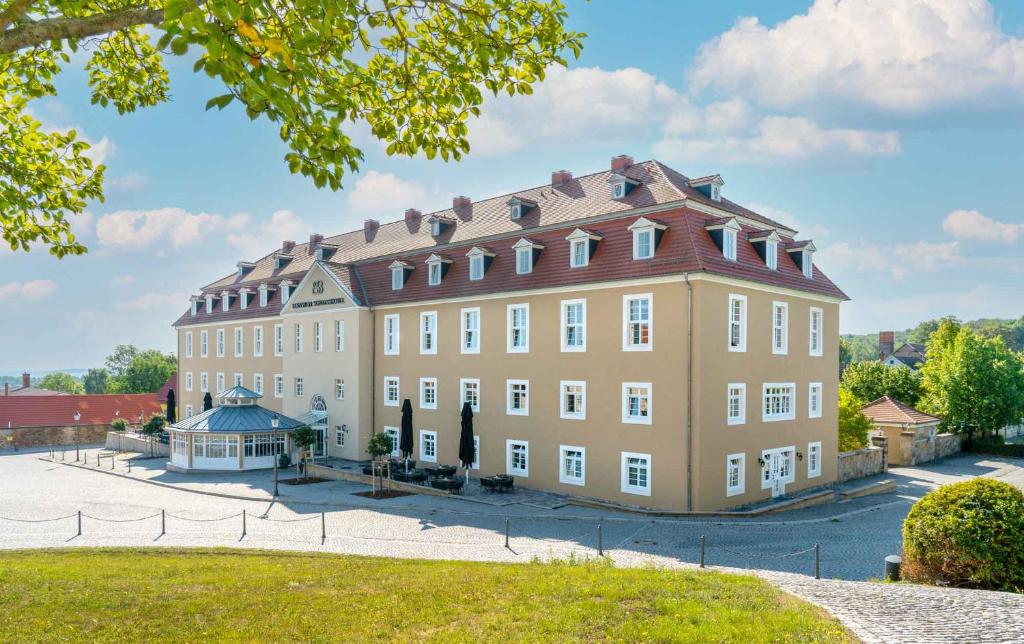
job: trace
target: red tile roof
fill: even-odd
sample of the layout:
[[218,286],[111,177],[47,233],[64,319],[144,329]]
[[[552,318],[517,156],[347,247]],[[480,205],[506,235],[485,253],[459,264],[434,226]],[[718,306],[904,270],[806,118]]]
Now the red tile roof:
[[159,390],[154,395],[157,401],[161,403],[166,403],[168,392],[173,389],[176,389],[177,385],[177,372],[174,372]]
[[861,411],[866,416],[877,423],[896,424],[923,424],[939,422],[941,418],[924,413],[887,396],[884,396],[864,406]]
[[0,397],[0,427],[15,427],[65,426],[71,427],[75,426],[74,413],[77,409],[81,413],[80,425],[97,425],[108,424],[118,415],[132,422],[136,422],[141,412],[146,418],[155,413],[161,413],[161,406],[153,394],[106,394],[102,395],[78,395],[15,397]]

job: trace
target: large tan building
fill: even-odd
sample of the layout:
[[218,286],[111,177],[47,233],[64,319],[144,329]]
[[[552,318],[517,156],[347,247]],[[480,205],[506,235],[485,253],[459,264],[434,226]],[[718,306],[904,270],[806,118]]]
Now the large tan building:
[[317,448],[321,455],[361,460],[373,432],[398,433],[402,401],[412,401],[418,461],[457,464],[461,404],[472,404],[478,448],[473,474],[512,473],[518,485],[617,503],[678,511],[722,509],[833,482],[836,475],[839,304],[847,297],[813,265],[814,243],[796,240],[796,231],[725,199],[719,176],[690,179],[655,161],[636,164],[625,156],[613,158],[610,169],[575,179],[566,170],[553,173],[550,184],[478,202],[456,196],[452,208],[428,215],[410,209],[403,220],[383,225],[368,219],[363,229],[333,237],[312,235],[306,244],[285,243],[274,252],[203,288],[178,321],[180,406],[184,416],[201,411],[203,397],[238,382],[265,394],[263,405],[309,422],[322,436]]

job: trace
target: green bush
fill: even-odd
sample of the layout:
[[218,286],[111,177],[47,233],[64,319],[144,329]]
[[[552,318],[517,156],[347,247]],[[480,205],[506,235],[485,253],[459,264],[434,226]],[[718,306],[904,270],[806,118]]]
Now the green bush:
[[991,437],[984,440],[972,440],[969,444],[965,445],[968,451],[975,453],[999,455],[1013,457],[1024,458],[1024,444],[1010,444],[991,439]]
[[874,428],[872,422],[860,410],[864,403],[850,392],[841,387],[839,391],[838,416],[838,446],[840,452],[856,450],[867,446],[869,431]]
[[1019,592],[1024,592],[1024,493],[1008,483],[991,479],[980,478],[944,486],[927,494],[912,507],[903,527],[903,575],[907,580]]
[[391,453],[394,448],[392,438],[389,434],[380,432],[373,435],[369,442],[367,450],[370,455],[374,457],[381,457]]
[[122,418],[116,418],[111,422],[111,426],[114,431],[122,432],[126,431],[128,427],[128,423]]

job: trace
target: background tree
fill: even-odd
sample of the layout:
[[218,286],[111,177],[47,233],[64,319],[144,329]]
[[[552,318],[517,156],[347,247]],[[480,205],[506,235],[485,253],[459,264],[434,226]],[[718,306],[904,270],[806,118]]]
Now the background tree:
[[119,393],[156,393],[177,369],[176,359],[173,354],[165,354],[159,351],[150,349],[139,352],[119,376],[113,379],[109,389]]
[[849,451],[859,449],[867,445],[869,432],[873,427],[871,422],[860,410],[865,404],[848,391],[841,388],[839,392],[838,418],[839,446],[839,451]]
[[166,420],[164,416],[154,413],[141,428],[141,433],[151,436],[161,433],[166,425]]
[[844,371],[852,362],[852,349],[850,340],[841,336],[839,344],[839,364],[840,376]]
[[137,346],[129,344],[119,344],[111,354],[106,358],[105,363],[107,369],[110,375],[114,378],[120,377],[140,352]]
[[83,384],[85,393],[90,394],[102,394],[107,393],[108,380],[109,374],[107,370],[102,368],[90,368],[83,379]]
[[73,394],[82,394],[84,390],[81,383],[69,374],[62,372],[54,372],[45,375],[39,381],[37,386],[42,389],[63,392]]
[[841,380],[841,385],[861,401],[870,402],[887,395],[894,399],[911,406],[916,405],[921,393],[921,376],[911,369],[895,366],[891,367],[877,361],[867,361],[850,364],[844,371]]
[[565,64],[564,51],[579,56],[583,35],[565,30],[566,13],[561,0],[296,0],[272,2],[267,0],[119,0],[115,2],[81,2],[77,0],[0,0],[0,235],[14,249],[26,250],[36,241],[58,257],[86,252],[72,233],[66,215],[81,213],[90,199],[102,199],[102,169],[85,156],[89,146],[73,132],[45,134],[30,110],[30,100],[56,95],[53,80],[83,43],[91,44],[85,64],[93,102],[123,114],[169,100],[169,74],[162,61],[165,54],[184,56],[193,48],[193,70],[223,82],[225,92],[208,100],[207,109],[238,103],[250,119],[264,118],[275,124],[289,150],[284,159],[291,171],[309,177],[317,187],[340,188],[345,171],[356,171],[363,157],[345,130],[362,120],[391,154],[459,159],[469,149],[467,119],[480,113],[484,93],[529,94],[550,65]]

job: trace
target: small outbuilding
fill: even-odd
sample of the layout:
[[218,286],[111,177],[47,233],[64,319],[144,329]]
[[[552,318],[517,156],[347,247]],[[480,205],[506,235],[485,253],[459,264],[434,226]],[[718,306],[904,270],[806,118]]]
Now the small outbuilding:
[[168,426],[171,459],[167,469],[182,472],[205,471],[234,471],[272,468],[280,454],[289,452],[289,433],[305,423],[259,406],[257,402],[261,395],[242,386],[236,386],[218,395],[219,404],[211,409]]
[[871,435],[885,437],[889,465],[912,465],[936,459],[936,441],[938,426],[942,419],[920,411],[887,396],[884,396],[862,407],[860,411],[871,420],[875,428]]

